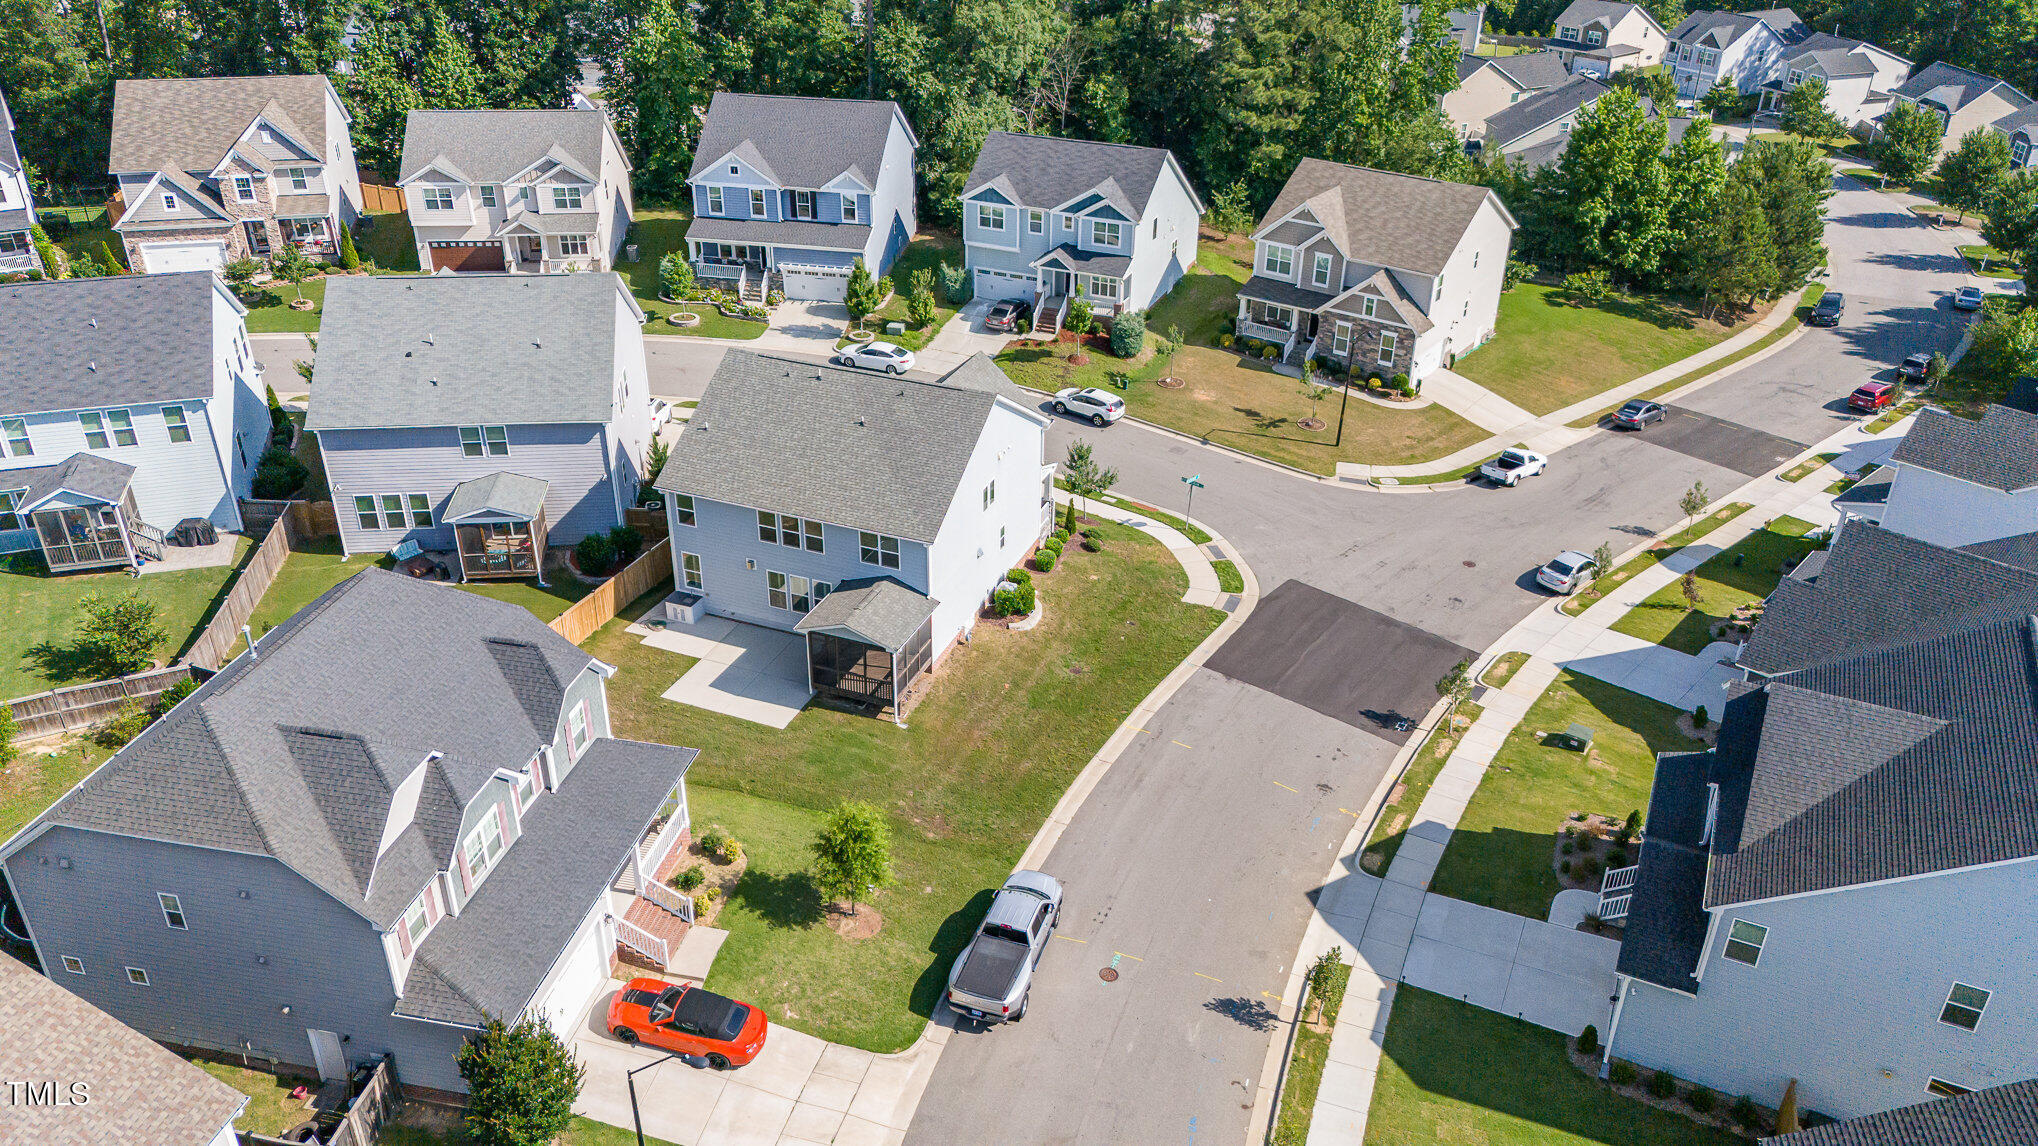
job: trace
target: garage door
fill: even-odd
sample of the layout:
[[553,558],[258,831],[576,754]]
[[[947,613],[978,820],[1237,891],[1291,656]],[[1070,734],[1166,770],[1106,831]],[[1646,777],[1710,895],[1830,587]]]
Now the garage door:
[[505,269],[502,245],[496,241],[477,242],[435,242],[430,244],[433,269],[476,272],[491,271],[499,272]]
[[536,1003],[536,1008],[565,1042],[572,1043],[576,1021],[585,1013],[590,1002],[608,983],[609,956],[613,951],[615,940],[604,920],[597,918],[580,932],[579,941],[562,959],[552,986]]
[[845,300],[849,268],[781,265],[780,270],[787,299],[829,301],[841,301]]
[[1035,290],[1035,281],[1032,275],[1020,275],[978,267],[974,274],[974,297],[978,299],[1030,299]]
[[140,247],[145,273],[162,273],[201,270],[219,270],[227,262],[225,241],[212,240],[187,242],[147,244]]

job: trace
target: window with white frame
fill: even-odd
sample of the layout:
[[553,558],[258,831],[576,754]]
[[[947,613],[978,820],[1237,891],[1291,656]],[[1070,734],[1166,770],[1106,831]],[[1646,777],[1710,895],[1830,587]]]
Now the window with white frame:
[[693,495],[674,495],[673,499],[674,511],[674,517],[676,524],[691,527],[697,524],[695,501]]
[[859,219],[859,200],[857,195],[853,193],[842,193],[841,198],[841,207],[842,223],[857,223]]
[[1757,966],[1766,940],[1767,927],[1737,919],[1732,921],[1723,953],[1726,958],[1751,966]]
[[465,457],[506,456],[509,452],[505,426],[468,426],[459,428],[462,452]]
[[26,490],[0,491],[0,531],[24,529],[26,525],[19,512],[19,499]]
[[707,190],[709,214],[720,215],[724,213],[724,195],[723,188],[719,186],[710,186]]
[[467,839],[464,847],[469,875],[476,884],[500,857],[505,849],[499,812],[492,806]]
[[859,558],[862,563],[886,568],[897,569],[901,567],[899,539],[871,532],[859,532]]
[[498,187],[494,185],[484,185],[479,187],[479,197],[483,206],[491,208],[497,207],[499,194]]
[[1003,207],[981,203],[977,205],[976,217],[977,225],[980,230],[998,231],[1002,232],[1006,227],[1006,212]]
[[588,703],[583,700],[575,705],[568,713],[569,748],[575,759],[588,747],[592,740],[590,714]]
[[423,193],[423,201],[426,211],[447,211],[452,209],[454,197],[452,189],[444,187],[426,187]]
[[753,218],[764,218],[767,213],[767,200],[765,191],[761,188],[753,188],[750,193],[750,213]]
[[365,530],[375,530],[380,528],[380,519],[376,499],[371,495],[357,495],[353,499],[358,525]]
[[996,494],[995,479],[985,486],[982,492],[982,508],[988,510],[995,502]]
[[1028,209],[1027,214],[1028,233],[1036,235],[1043,234],[1046,226],[1046,215],[1044,211],[1037,209]]
[[162,414],[169,439],[172,443],[188,442],[192,439],[186,413],[181,405],[167,405],[162,408]]
[[236,200],[243,203],[254,202],[256,198],[252,178],[245,176],[236,176],[232,179]]
[[1572,26],[1563,26],[1558,29],[1558,39],[1563,40],[1571,40],[1575,41],[1579,38],[1577,28]]
[[308,190],[310,172],[305,168],[286,168],[283,174],[288,180],[292,190],[300,192]]
[[7,457],[24,457],[33,455],[32,444],[25,419],[21,418],[0,419],[0,435],[4,435]]
[[682,579],[684,587],[691,590],[704,590],[701,558],[698,554],[681,552],[681,565]]
[[1088,280],[1088,293],[1096,298],[1110,300],[1118,299],[1120,292],[1120,285],[1119,280],[1094,276],[1090,276]]
[[2013,164],[2020,167],[2025,166],[2029,153],[2029,143],[2023,139],[2018,139],[2013,144],[2012,148]]
[[823,525],[818,521],[764,511],[757,511],[760,541],[779,544],[789,548],[802,548],[815,553],[824,553]]
[[1261,270],[1271,275],[1286,277],[1292,274],[1294,253],[1293,248],[1271,244],[1266,244]]
[[1712,67],[1716,65],[1719,57],[1716,51],[1709,49],[1700,49],[1698,63],[1703,67]]
[[1382,333],[1378,354],[1378,362],[1383,365],[1392,364],[1398,340],[1396,335],[1392,333]]
[[188,930],[187,921],[178,896],[170,893],[158,893],[159,906],[161,910],[166,924],[169,928],[179,930]]
[[559,252],[563,256],[586,256],[589,251],[589,237],[585,235],[560,235],[558,239]]
[[1292,308],[1262,303],[1262,324],[1283,330],[1292,330],[1295,322],[1295,313]]
[[1604,42],[1604,33],[1598,28],[1587,29],[1585,41],[1589,46],[1601,46]]
[[110,439],[106,431],[103,415],[97,412],[88,411],[79,413],[79,421],[84,434],[88,449],[110,449]]
[[535,797],[537,788],[537,771],[535,762],[519,772],[516,786],[518,811],[526,809]]
[[17,231],[0,233],[0,254],[17,254],[24,253],[31,248],[31,242],[27,232]]
[[1679,54],[1679,60],[1682,62],[1689,62],[1692,58],[1692,48],[1688,45],[1680,45]]
[[1955,981],[1952,986],[1941,1013],[1939,1022],[1972,1031],[1976,1029],[1983,1016],[1991,995],[1990,991]]
[[410,523],[413,528],[430,528],[433,524],[433,516],[430,496],[423,493],[411,493],[406,495],[410,516]]
[[404,934],[413,947],[421,940],[429,925],[428,891],[414,899],[405,912],[401,924]]
[[144,986],[150,986],[149,974],[145,969],[128,965],[125,969],[127,978],[130,984]]
[[176,196],[171,193],[164,193],[161,198],[162,202],[162,208],[167,212],[177,212],[179,209],[179,202]]
[[1378,298],[1367,296],[1362,299],[1362,316],[1368,318],[1374,318],[1377,312]]
[[794,217],[801,220],[810,220],[814,218],[814,196],[812,191],[806,190],[797,190],[793,191]]
[[582,190],[579,186],[555,185],[551,189],[552,206],[556,210],[580,210],[582,205]]
[[1332,267],[1332,256],[1327,253],[1320,253],[1314,256],[1312,271],[1312,284],[1319,287],[1325,287],[1329,286]]
[[1116,222],[1092,220],[1092,245],[1118,248],[1122,241],[1122,225]]
[[733,163],[729,165],[728,174],[732,176],[740,175],[741,169],[738,164]]
[[388,529],[429,528],[433,522],[430,496],[423,493],[390,493],[378,495],[357,495],[352,499],[360,528],[365,530]]
[[79,957],[66,955],[60,957],[62,966],[67,973],[81,975],[85,974],[85,967],[83,962]]
[[1007,539],[1007,527],[1001,525],[999,533],[998,547],[1001,552],[1006,547]]
[[1334,324],[1331,346],[1333,354],[1340,356],[1346,356],[1349,352],[1352,327],[1350,323],[1345,321],[1339,321]]
[[830,583],[810,580],[806,577],[767,570],[768,601],[771,607],[800,614],[808,613],[816,603],[827,595],[831,588]]
[[1949,1082],[1932,1076],[1928,1081],[1927,1092],[1936,1097],[1957,1097],[1971,1092],[1972,1088]]

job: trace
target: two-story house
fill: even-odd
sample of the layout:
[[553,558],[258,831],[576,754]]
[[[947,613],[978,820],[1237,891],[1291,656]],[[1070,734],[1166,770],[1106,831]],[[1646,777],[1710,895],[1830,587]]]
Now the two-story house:
[[[1452,9],[1448,14],[1448,27],[1445,35],[1460,52],[1469,54],[1476,53],[1480,46],[1487,4],[1479,3],[1463,8]],[[1404,3],[1402,7],[1403,25],[1402,44],[1404,51],[1411,41],[1415,28],[1421,17],[1421,5]]]
[[0,92],[0,275],[46,271],[33,245],[31,231],[36,221],[26,168],[14,138],[15,125],[4,92]]
[[989,133],[961,193],[965,263],[977,298],[1023,298],[1035,303],[1036,324],[1057,331],[1069,297],[1084,297],[1103,316],[1147,309],[1167,293],[1196,260],[1199,222],[1205,206],[1171,152],[1163,149],[1003,132]]
[[[1630,891],[1602,899],[1601,915],[1625,919],[1606,1054],[1773,1106],[1793,1080],[1801,1107],[1846,1119],[2029,1077],[2038,1029],[2038,959],[2029,940],[2038,921],[2038,617],[2028,617],[1913,634],[1911,640],[1815,664],[1736,691],[1727,702],[1713,751],[1659,757],[1639,862]],[[1901,578],[1878,587],[1899,596],[1909,587]]]
[[856,701],[888,706],[975,623],[978,610],[1051,525],[1053,464],[1045,459],[1047,417],[986,356],[976,355],[935,382],[881,376],[732,350],[724,358],[656,482],[666,499],[675,583],[692,612],[807,634],[813,687]]
[[[2038,415],[1995,404],[1979,419],[1968,419],[1929,408],[1921,412],[1889,460],[1894,472],[1879,519],[1882,527],[1943,546],[1959,547],[2038,531],[2038,453],[2032,446],[2038,439]],[[1841,529],[1843,535],[1855,528],[1851,522]]]
[[653,432],[641,312],[618,274],[346,276],[328,286],[306,428],[318,435],[346,554],[386,551],[405,541],[459,555],[463,576],[541,577],[545,544],[568,545],[618,526],[638,495]]
[[842,300],[851,268],[859,258],[874,276],[884,274],[917,231],[914,156],[920,142],[896,102],[716,93],[708,105],[689,178],[695,216],[685,236],[697,272],[754,302],[781,288],[788,299]]
[[138,274],[212,268],[244,258],[269,258],[289,242],[313,258],[337,258],[339,227],[350,226],[362,211],[362,192],[348,128],[352,120],[326,76],[283,76],[117,80],[115,85],[108,170],[117,180],[124,209],[112,228],[121,236],[130,268]]
[[1743,13],[1708,10],[1691,13],[1670,33],[1666,54],[1680,98],[1697,99],[1723,81],[1745,94],[1751,94],[1778,75],[1789,46],[1804,38],[1808,30],[1798,16],[1788,8]]
[[693,750],[612,739],[604,680],[614,672],[514,604],[372,568],[335,587],[264,636],[1,847],[0,864],[46,973],[95,1005],[155,1039],[315,1069],[321,1079],[345,1079],[356,1064],[392,1053],[406,1090],[464,1092],[454,1055],[491,1018],[541,1017],[569,1041],[607,983],[617,940],[642,941],[625,923],[641,894],[616,890],[623,879],[661,896],[644,873],[661,865],[688,829],[685,775]]
[[552,273],[566,271],[611,270],[634,214],[628,157],[606,114],[598,110],[521,109],[517,110],[418,110],[408,113],[398,182],[414,232],[420,266],[430,270]]
[[1574,0],[1556,17],[1551,47],[1572,71],[1604,79],[1617,71],[1654,67],[1664,61],[1670,38],[1657,20],[1641,5],[1610,0]]
[[2020,170],[2038,166],[2038,101],[1996,119],[1991,125],[1993,129],[2006,136],[2009,142],[2012,169]]
[[2004,81],[1938,60],[1917,72],[1892,92],[1894,99],[1927,110],[1939,119],[1944,129],[1940,143],[1940,155],[1954,148],[1972,131],[1996,123],[2033,106],[2033,98]]
[[1761,86],[1757,111],[1779,111],[1786,94],[1810,78],[1826,83],[1825,107],[1851,129],[1869,123],[1886,111],[1894,97],[1890,94],[1908,79],[1912,62],[1873,44],[1825,33],[1812,33],[1787,48],[1779,74]]
[[245,309],[210,271],[16,283],[0,288],[0,538],[0,553],[39,551],[53,571],[137,565],[160,557],[164,533],[188,518],[204,518],[223,531],[242,529],[238,500],[250,496],[253,471],[268,440],[270,420],[244,329]]
[[[1469,134],[1466,150],[1483,162],[1510,161],[1534,171],[1555,164],[1568,146],[1570,135],[1580,118],[1612,90],[1599,80],[1582,73],[1494,112],[1479,129]],[[1645,111],[1653,116],[1653,102],[1643,97]]]
[[1458,86],[1441,100],[1443,110],[1456,129],[1460,141],[1482,138],[1487,120],[1507,108],[1568,81],[1571,75],[1559,52],[1539,51],[1506,56],[1476,56],[1461,53],[1458,65]]
[[1405,375],[1417,381],[1492,337],[1515,220],[1490,189],[1310,159],[1302,160],[1254,232],[1253,275],[1238,292],[1237,333],[1282,343],[1284,361],[1298,364],[1312,357],[1324,357],[1362,374]]

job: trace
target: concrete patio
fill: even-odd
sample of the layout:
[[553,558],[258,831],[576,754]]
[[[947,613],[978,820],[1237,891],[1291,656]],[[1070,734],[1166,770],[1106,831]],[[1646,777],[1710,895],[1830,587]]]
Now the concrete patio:
[[712,616],[693,624],[669,623],[659,628],[640,618],[626,629],[650,646],[697,660],[663,695],[665,699],[781,729],[787,726],[813,695],[808,683],[805,642],[800,635]]
[[220,532],[214,544],[198,546],[179,546],[167,543],[161,545],[162,559],[146,561],[138,570],[141,575],[234,565],[237,546],[243,535]]

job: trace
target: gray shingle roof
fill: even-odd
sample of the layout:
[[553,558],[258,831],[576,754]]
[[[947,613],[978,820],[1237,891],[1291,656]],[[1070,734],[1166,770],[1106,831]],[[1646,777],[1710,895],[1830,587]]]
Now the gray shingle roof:
[[1241,297],[1313,311],[1331,302],[1334,296],[1329,293],[1254,274],[1237,291]]
[[500,236],[525,230],[541,234],[576,234],[593,235],[598,232],[600,216],[597,211],[555,212],[515,211],[507,217],[495,235]]
[[2030,129],[2038,126],[2038,102],[2033,102],[1992,122],[1991,127],[2007,135],[2012,135],[2020,131],[2030,134]]
[[1706,861],[1703,835],[1711,755],[1697,753],[1658,756],[1637,873],[1616,971],[1671,989],[1692,992],[1697,988],[1693,975],[1705,942],[1708,919],[1703,907]]
[[275,215],[279,218],[296,218],[327,215],[331,209],[331,202],[325,194],[302,194],[298,195],[280,195],[275,198],[273,206]]
[[1578,113],[1580,109],[1594,104],[1611,89],[1592,77],[1579,74],[1558,85],[1509,105],[1486,120],[1484,130],[1484,146],[1489,149],[1501,149],[1535,131]]
[[1892,456],[1893,462],[1911,465],[1995,489],[2015,491],[2038,485],[2038,416],[1995,404],[1978,420],[1966,419],[1931,407],[1922,412]]
[[62,491],[68,491],[108,504],[117,504],[128,489],[136,470],[134,466],[86,452],[79,452],[55,465],[20,470],[0,471],[0,485],[24,490],[16,505],[24,511],[31,509],[49,497]]
[[994,131],[988,134],[964,185],[963,198],[986,185],[994,185],[1014,204],[1050,210],[1104,187],[1103,199],[1117,207],[1131,220],[1141,219],[1158,183],[1172,167],[1179,176],[1179,168],[1169,150],[1064,138]]
[[419,946],[395,1014],[463,1025],[480,1025],[486,1017],[514,1017],[530,1005],[537,990],[593,905],[604,895],[671,790],[698,756],[696,750],[601,738],[588,748],[555,793],[533,804],[522,821],[523,831],[458,915],[440,921]]
[[830,629],[844,629],[865,641],[895,652],[903,648],[931,617],[939,602],[889,577],[855,579],[841,583],[794,626],[801,633]]
[[[236,659],[44,814],[53,823],[274,857],[380,927],[396,918],[432,871],[448,867],[462,809],[501,766],[520,767],[552,740],[565,688],[593,659],[518,606],[371,568],[330,590],[258,642],[258,656]],[[433,753],[414,820],[364,874],[362,840],[380,840],[394,788]]]
[[1999,79],[1939,60],[1915,73],[1894,91],[1896,95],[1914,100],[1929,99],[1946,107],[1949,112],[1957,111],[1992,90],[2001,89],[2001,96],[2020,108],[2033,102],[2028,95]]
[[[865,186],[875,187],[893,118],[905,123],[903,111],[893,102],[757,95],[719,92],[714,94],[703,122],[689,179],[699,177],[724,156],[741,148],[743,157],[783,187],[818,189],[846,172],[853,172]],[[908,125],[908,142],[919,146]]]
[[466,481],[453,487],[441,518],[448,522],[456,522],[478,513],[534,520],[542,510],[549,483],[543,479],[502,471]]
[[1706,10],[1691,13],[1670,32],[1670,40],[1695,43],[1708,35],[1712,36],[1711,42],[1723,47],[1732,43],[1762,22],[1751,15],[1715,10]]
[[558,149],[583,173],[598,179],[605,137],[611,130],[605,113],[599,110],[553,109],[518,109],[514,110],[413,110],[407,114],[398,181],[410,179],[442,156],[458,168],[458,174],[475,183],[501,183],[522,172]]
[[166,168],[210,172],[260,113],[275,104],[280,127],[303,140],[317,156],[326,155],[326,98],[331,84],[321,75],[292,76],[123,79],[115,82],[108,169],[110,173],[152,172]]
[[77,1105],[11,1101],[5,1111],[6,1138],[9,1142],[91,1144],[147,1142],[155,1146],[210,1146],[248,1103],[247,1097],[15,959],[0,957],[0,1032],[0,1076],[12,1080],[59,1080],[87,1084],[90,1101]]
[[1536,91],[1561,85],[1569,79],[1570,73],[1559,52],[1545,50],[1491,58],[1492,65],[1522,89]]
[[698,217],[689,225],[686,235],[688,241],[763,243],[860,252],[867,248],[872,227],[858,224],[832,224],[793,220],[779,221]]
[[[603,423],[611,419],[618,345],[617,301],[630,299],[619,275],[604,272],[563,275],[342,276],[328,283],[307,426],[311,430],[492,424]],[[627,323],[619,336],[632,337]]]
[[1947,1098],[1933,1098],[1917,1104],[1788,1134],[1760,1139],[1763,1146],[2025,1146],[2038,1141],[2038,1080],[2024,1080]]
[[214,294],[222,289],[209,271],[27,282],[0,286],[0,411],[9,415],[209,397],[214,387],[212,348]]
[[1109,277],[1122,277],[1129,271],[1132,261],[1129,256],[1106,254],[1082,249],[1073,244],[1063,243],[1051,249],[1033,261],[1032,266],[1051,264],[1075,271]]
[[935,539],[991,412],[1002,372],[980,355],[936,383],[764,356],[733,348],[725,356],[656,482],[658,489],[929,543]]
[[4,91],[0,91],[0,167],[17,172],[22,169],[22,159],[14,137],[15,125]]
[[1482,206],[1489,200],[1500,206],[1497,195],[1485,188],[1306,158],[1299,163],[1254,234],[1306,205],[1348,258],[1433,276],[1441,271]]

